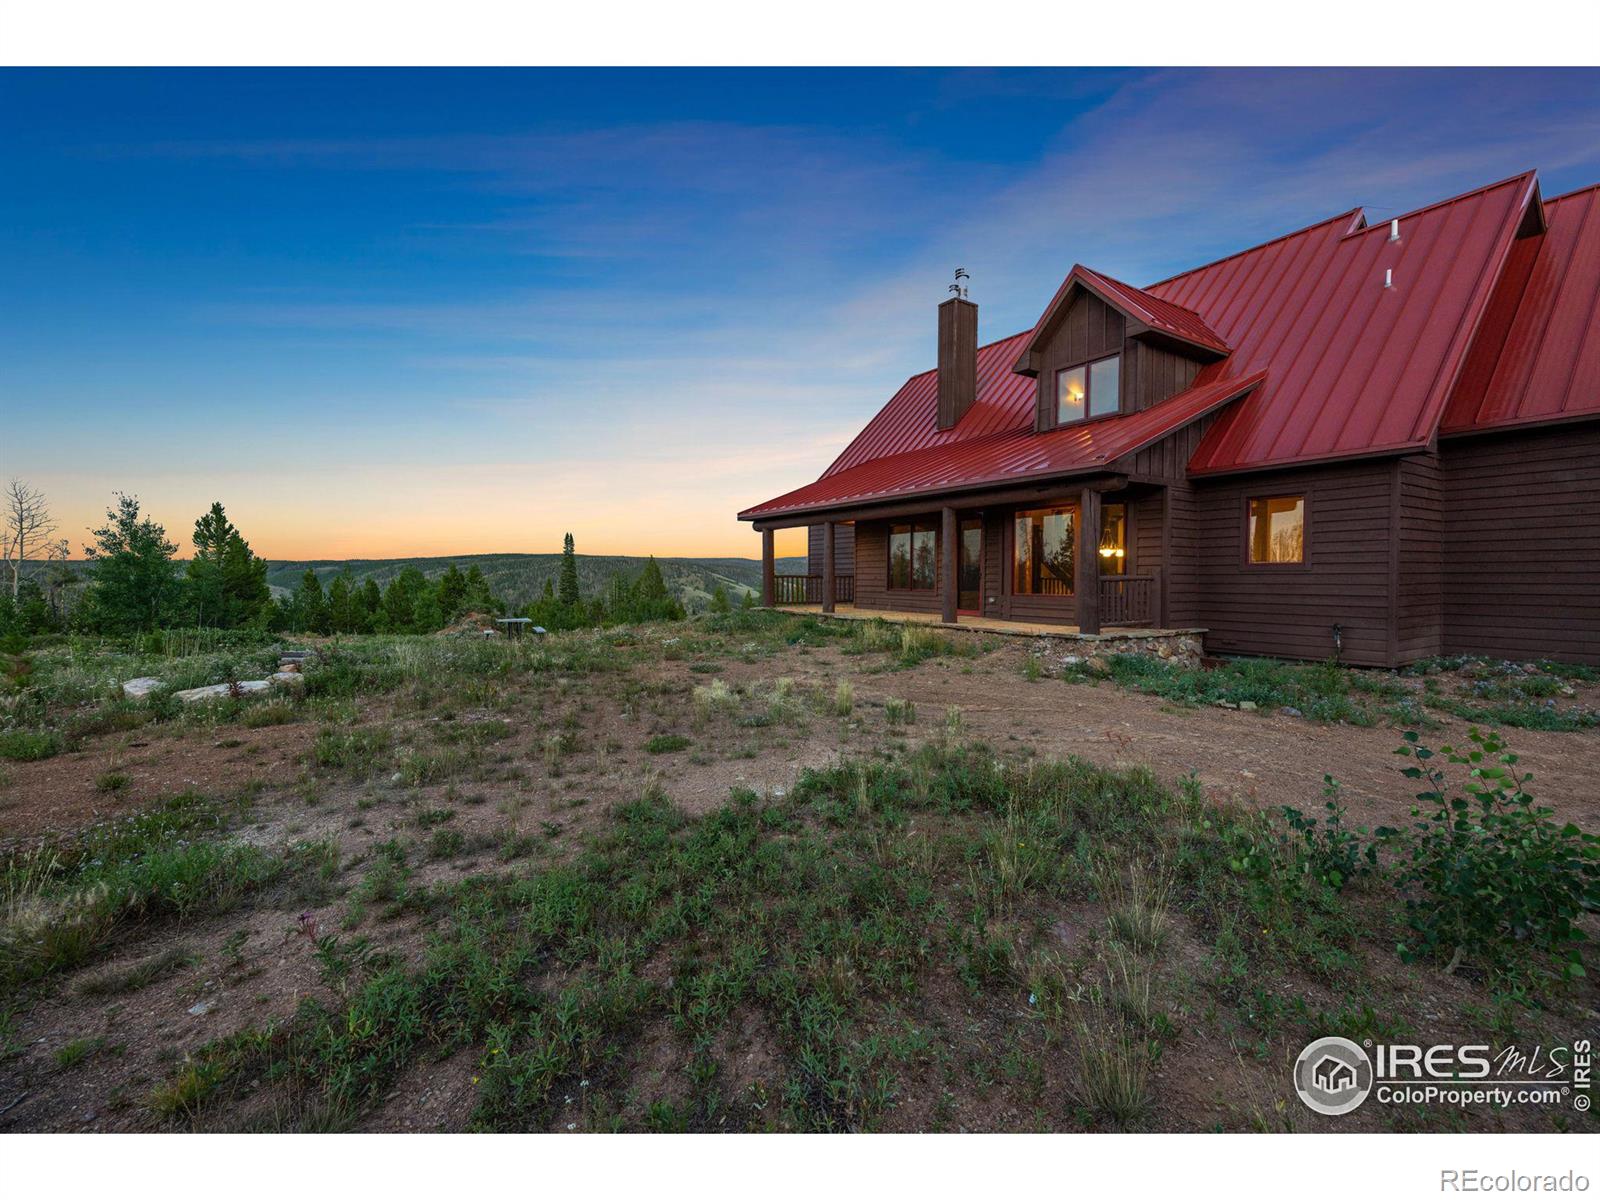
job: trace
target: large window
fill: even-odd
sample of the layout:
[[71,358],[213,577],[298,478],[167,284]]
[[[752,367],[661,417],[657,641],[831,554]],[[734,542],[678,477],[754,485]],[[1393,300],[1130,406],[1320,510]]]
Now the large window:
[[917,523],[891,525],[889,540],[889,585],[890,589],[931,590],[935,588],[936,566],[936,546],[934,525]]
[[1074,533],[1076,509],[1070,506],[1017,513],[1015,518],[1014,541],[1013,594],[1066,596],[1074,593]]
[[1303,495],[1250,498],[1247,503],[1247,534],[1248,562],[1255,564],[1298,564],[1305,562],[1305,499]]
[[1120,356],[1114,355],[1088,364],[1065,369],[1057,372],[1057,424],[1067,424],[1090,417],[1111,415],[1120,411]]

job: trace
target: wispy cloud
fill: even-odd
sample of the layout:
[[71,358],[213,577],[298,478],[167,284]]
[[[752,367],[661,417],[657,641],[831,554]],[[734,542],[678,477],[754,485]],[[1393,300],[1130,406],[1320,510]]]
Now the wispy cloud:
[[[723,117],[591,124],[570,113],[519,132],[317,137],[160,138],[96,150],[105,162],[153,162],[175,170],[241,172],[249,182],[310,179],[333,193],[353,178],[381,213],[348,256],[242,274],[233,285],[183,292],[171,352],[194,363],[157,401],[182,428],[182,460],[129,418],[116,450],[143,449],[147,472],[189,473],[193,495],[242,483],[192,467],[235,446],[239,423],[300,441],[294,461],[249,484],[296,553],[311,553],[333,503],[355,514],[341,542],[442,538],[472,511],[476,548],[515,548],[581,517],[608,547],[646,549],[664,535],[666,513],[705,549],[754,552],[734,512],[811,480],[907,376],[933,362],[933,310],[955,265],[970,270],[986,340],[1027,327],[1075,260],[1137,282],[1158,278],[1361,203],[1378,218],[1537,165],[1550,193],[1600,178],[1600,100],[1593,73],[1392,71],[1000,72],[948,73],[916,111],[866,113],[856,126],[744,118],[731,100]],[[255,349],[250,377],[266,402],[211,434],[201,418],[208,396],[238,391],[239,360],[201,353],[218,341]],[[971,137],[972,110],[1030,104],[1030,137]],[[42,465],[66,467],[65,418],[42,417],[24,435]],[[120,378],[102,394],[127,404],[153,390]],[[62,385],[40,365],[24,381],[52,397]],[[369,499],[384,488],[404,492],[405,512]],[[325,503],[304,505],[293,490],[314,485]]]

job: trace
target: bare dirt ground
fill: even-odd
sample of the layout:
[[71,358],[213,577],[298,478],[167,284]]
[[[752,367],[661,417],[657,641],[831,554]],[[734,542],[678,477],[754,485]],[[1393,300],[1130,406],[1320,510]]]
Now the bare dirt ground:
[[[237,836],[264,845],[325,839],[337,843],[341,875],[352,881],[397,837],[415,845],[414,884],[448,880],[504,867],[508,845],[522,839],[537,862],[559,862],[615,803],[634,799],[653,782],[691,814],[716,808],[735,787],[767,792],[791,787],[801,771],[851,755],[895,755],[957,722],[963,736],[985,740],[1005,755],[1086,759],[1105,766],[1147,765],[1169,784],[1193,773],[1210,794],[1262,807],[1320,808],[1324,774],[1340,780],[1353,824],[1399,823],[1407,817],[1416,787],[1399,773],[1399,729],[1320,724],[1278,713],[1183,707],[1117,687],[1023,678],[1028,643],[1008,640],[980,656],[935,658],[901,671],[827,645],[721,664],[715,674],[691,672],[689,661],[648,662],[625,675],[564,679],[537,698],[482,710],[408,714],[387,701],[358,700],[359,721],[388,723],[400,746],[431,747],[478,723],[506,721],[506,736],[486,743],[479,767],[465,776],[409,782],[399,775],[353,781],[313,767],[316,726],[308,721],[263,728],[146,729],[92,739],[79,750],[41,762],[7,764],[0,790],[0,843],[26,844],[49,833],[76,830],[182,791],[254,795]],[[372,928],[347,885],[323,896],[284,891],[241,911],[131,933],[112,957],[60,978],[48,1001],[11,1015],[11,1056],[0,1055],[0,1130],[133,1130],[157,1127],[146,1098],[204,1042],[290,1015],[306,995],[337,1006],[342,996],[323,979],[301,913],[328,929]],[[1208,1072],[1163,1064],[1160,1112],[1172,1128],[1250,1128],[1295,1125],[1284,1065],[1273,1056],[1246,1062],[1234,1047],[1210,1046],[1198,1020],[1189,1049],[1215,1064]],[[1532,790],[1563,818],[1600,832],[1600,732],[1506,731],[1534,779]],[[383,1130],[460,1129],[473,1103],[473,1056],[461,1055],[413,1069],[360,1125]],[[691,693],[716,678],[735,689],[761,689],[787,678],[798,692],[826,696],[847,679],[855,693],[849,720],[811,718],[757,729],[694,714]],[[719,1050],[732,1077],[767,1074],[768,1040],[752,1026]],[[1026,1128],[1026,1114],[986,1110],[965,1100],[939,1118],[963,1128]],[[1426,1011],[1463,985],[1396,966],[1397,983]],[[417,955],[424,933],[402,918],[382,926],[384,946]],[[666,1049],[641,1063],[641,1088],[664,1087],[676,1064]],[[890,1127],[928,1128],[934,1103],[925,1096],[898,1109]],[[154,962],[168,964],[137,990],[107,989],[103,981]],[[947,1003],[951,1022],[984,1025],[952,982]],[[1428,741],[1465,743],[1466,722],[1443,717]],[[651,754],[648,739],[671,732],[690,738],[684,750]],[[1180,930],[1174,959],[1199,959],[1208,949]],[[915,703],[913,723],[890,723],[888,701]],[[114,794],[96,784],[110,771],[128,778]],[[1299,1128],[1324,1127],[1299,1109]],[[553,1128],[585,1128],[579,1114]],[[1352,1120],[1340,1128],[1382,1127]],[[272,1127],[269,1111],[253,1127]]]

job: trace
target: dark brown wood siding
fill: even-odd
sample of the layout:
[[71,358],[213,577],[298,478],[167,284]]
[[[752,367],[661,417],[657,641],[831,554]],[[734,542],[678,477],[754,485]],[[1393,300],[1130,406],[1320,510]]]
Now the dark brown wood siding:
[[[1130,522],[1129,539],[1129,561],[1128,570],[1130,574],[1148,574],[1162,565],[1164,507],[1162,492],[1153,491],[1128,501]],[[1121,498],[1115,494],[1106,497],[1108,503],[1118,502]]]
[[1134,411],[1149,407],[1190,387],[1200,368],[1199,362],[1174,350],[1131,338],[1126,341],[1122,370],[1127,374],[1123,387],[1128,409]]
[[[858,521],[854,527],[855,603],[856,608],[939,612],[941,607],[940,595],[936,587],[930,590],[891,590],[888,586],[888,521]],[[936,554],[935,581],[941,578],[940,569],[944,547],[939,533],[940,513],[936,510],[914,518],[897,519],[894,523],[911,521],[931,523],[935,530]]]
[[1194,487],[1187,482],[1180,481],[1168,485],[1164,492],[1165,525],[1162,558],[1164,585],[1168,601],[1167,623],[1172,627],[1191,628],[1201,626],[1201,588],[1199,551],[1200,510]]
[[1200,443],[1215,421],[1217,414],[1213,413],[1191,423],[1141,450],[1120,460],[1116,465],[1116,469],[1138,479],[1163,482],[1187,480],[1187,465]]
[[989,510],[984,513],[984,545],[983,612],[986,617],[1004,618],[1008,589],[1007,563],[1009,529],[1011,525],[1010,510]]
[[1442,586],[1444,509],[1442,472],[1438,456],[1430,454],[1400,459],[1397,465],[1399,498],[1397,555],[1396,662],[1402,664],[1443,652],[1443,603]]
[[[1390,546],[1395,467],[1391,461],[1367,462],[1275,472],[1196,483],[1192,526],[1174,491],[1174,528],[1169,546],[1192,545],[1197,553],[1194,581],[1198,593],[1191,596],[1187,579],[1175,579],[1175,624],[1188,623],[1191,602],[1196,624],[1207,628],[1206,643],[1210,652],[1308,659],[1330,658],[1334,652],[1332,626],[1342,626],[1343,662],[1359,665],[1388,665],[1391,660],[1391,617],[1394,574]],[[1247,497],[1304,494],[1307,499],[1306,564],[1255,567],[1245,563],[1245,504]]]
[[[840,522],[835,529],[835,570],[838,575],[854,574],[854,525]],[[808,528],[808,574],[821,576],[823,569],[823,538],[825,526],[813,525]]]
[[1600,664],[1600,426],[1586,425],[1446,440],[1440,446],[1445,514],[1442,563],[1444,651],[1516,659],[1545,658]]
[[[1040,351],[1038,359],[1039,372],[1036,399],[1036,429],[1054,428],[1056,405],[1056,374],[1058,370],[1122,351],[1125,322],[1121,314],[1095,296],[1080,290],[1077,296],[1065,309],[1056,328]],[[1118,376],[1121,387],[1127,386]]]

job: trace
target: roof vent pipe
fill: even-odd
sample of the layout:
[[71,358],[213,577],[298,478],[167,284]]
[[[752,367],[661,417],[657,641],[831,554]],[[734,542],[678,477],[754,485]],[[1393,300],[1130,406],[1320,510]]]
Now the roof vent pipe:
[[1392,288],[1393,284],[1392,275],[1393,274],[1392,269],[1386,269],[1385,273],[1384,288],[1387,289]]
[[1388,240],[1390,243],[1400,241],[1400,223],[1398,218],[1393,218],[1390,223],[1390,234]]

